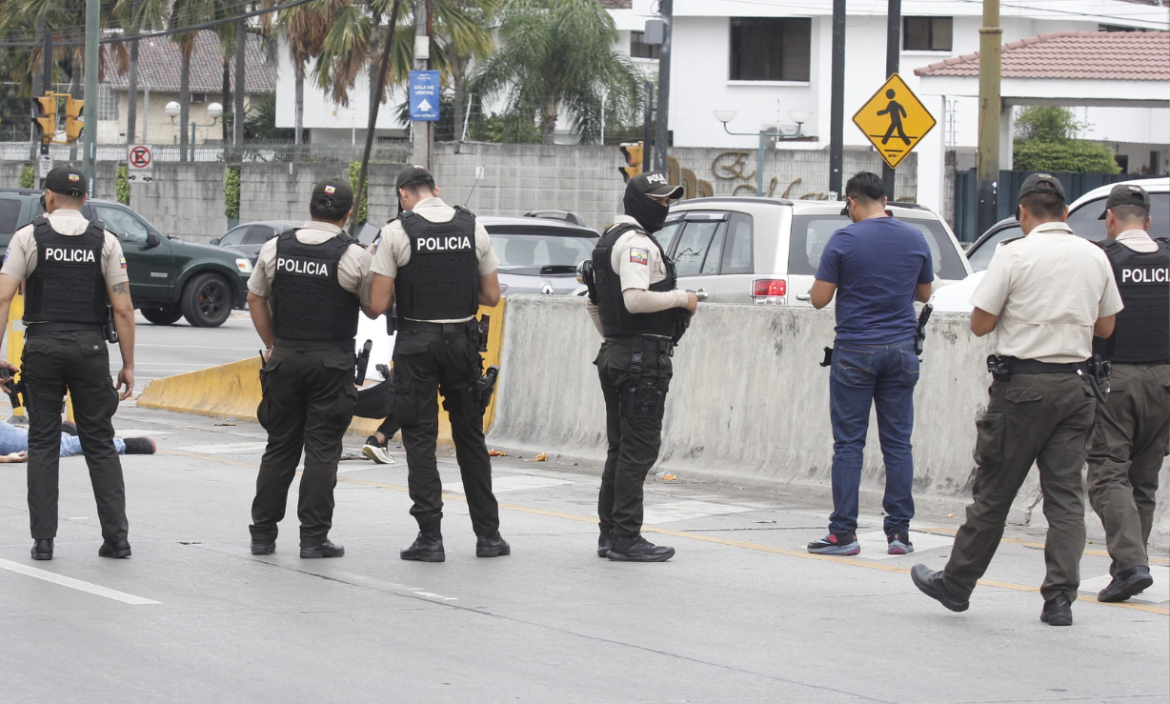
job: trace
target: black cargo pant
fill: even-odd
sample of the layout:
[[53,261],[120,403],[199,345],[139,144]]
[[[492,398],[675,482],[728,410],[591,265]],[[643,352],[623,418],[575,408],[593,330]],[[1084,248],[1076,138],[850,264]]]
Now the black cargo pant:
[[1038,465],[1043,496],[1043,511],[1049,525],[1045,543],[1046,577],[1040,590],[1046,602],[1062,594],[1075,601],[1080,580],[1079,565],[1085,544],[1083,469],[1094,422],[1096,402],[1088,381],[1077,374],[1014,374],[1010,380],[992,382],[988,407],[977,421],[977,438],[974,456],[977,466],[971,504],[966,510],[966,521],[959,530],[944,573],[947,590],[957,597],[967,599],[985,572],[1000,543],[1010,507],[1034,462]]
[[376,429],[388,439],[397,433],[401,426],[393,418],[393,404],[392,377],[377,384],[359,389],[354,411],[354,416],[363,418],[376,419],[382,419],[382,424]]
[[300,523],[300,545],[305,548],[325,543],[332,524],[337,467],[342,451],[342,440],[352,418],[356,395],[354,383],[355,354],[351,343],[347,349],[331,348],[312,349],[275,347],[262,373],[263,398],[257,412],[259,422],[268,431],[268,443],[258,473],[250,530],[254,542],[270,543],[276,541],[279,523],[285,515],[288,492],[303,450],[305,458],[297,510]]
[[478,350],[478,335],[471,332],[468,324],[422,324],[404,321],[398,332],[393,357],[394,420],[401,425],[403,444],[407,456],[409,493],[413,502],[411,513],[421,525],[433,515],[442,512],[442,485],[436,462],[438,430],[438,395],[441,390],[450,422],[457,459],[474,532],[479,536],[496,536],[499,528],[498,504],[492,490],[491,464],[483,433],[483,408],[476,394],[476,383],[482,374],[482,359]]
[[643,518],[643,485],[659,454],[666,393],[672,376],[671,345],[669,341],[650,338],[606,339],[595,360],[606,405],[608,450],[598,500],[599,527],[601,531],[613,531],[620,536],[631,537],[640,534]]
[[1111,380],[1112,391],[1106,404],[1099,409],[1093,446],[1089,453],[1087,480],[1090,503],[1104,525],[1109,553],[1112,559],[1111,573],[1115,574],[1139,566],[1148,566],[1147,545],[1152,526],[1159,475],[1170,438],[1170,365],[1148,365],[1114,364]]
[[25,405],[29,413],[28,498],[32,538],[36,539],[55,538],[58,525],[59,461],[63,398],[68,388],[72,402],[74,416],[91,480],[103,537],[108,544],[127,539],[128,525],[125,509],[125,488],[119,457],[113,442],[114,430],[111,420],[120,402],[110,377],[107,342],[97,330],[37,333],[33,324],[28,330],[21,363]]

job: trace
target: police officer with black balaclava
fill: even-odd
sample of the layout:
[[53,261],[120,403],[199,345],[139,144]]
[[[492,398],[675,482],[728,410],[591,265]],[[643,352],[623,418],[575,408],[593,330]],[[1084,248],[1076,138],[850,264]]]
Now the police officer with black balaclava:
[[649,171],[630,180],[624,196],[624,212],[600,238],[584,277],[589,287],[588,310],[604,340],[596,361],[606,406],[608,449],[598,503],[599,525],[598,556],[616,561],[663,562],[674,556],[674,548],[651,544],[641,534],[643,515],[643,484],[659,453],[666,395],[672,374],[671,357],[679,338],[697,307],[698,299],[695,293],[677,290],[674,265],[653,235],[664,226],[670,202],[683,196],[683,187],[670,185],[663,174]]
[[510,554],[510,546],[499,534],[498,504],[492,490],[491,464],[483,433],[483,417],[487,401],[480,350],[481,333],[476,317],[480,305],[494,306],[499,302],[498,259],[486,230],[469,211],[443,203],[432,175],[420,165],[404,168],[396,179],[401,213],[385,227],[373,264],[372,304],[378,315],[396,305],[398,330],[393,355],[394,420],[401,425],[402,440],[407,457],[409,490],[419,531],[416,540],[399,554],[405,560],[444,562],[445,550],[441,531],[442,487],[435,456],[438,433],[438,393],[442,392],[476,540],[476,557],[491,558]]
[[[28,499],[33,546],[31,555],[34,560],[52,560],[58,523],[58,482],[63,400],[67,390],[71,397],[75,420],[93,487],[103,538],[98,554],[103,557],[124,558],[131,556],[122,469],[114,442],[112,419],[120,400],[129,399],[134,387],[134,316],[125,261],[118,238],[97,221],[88,221],[80,211],[87,198],[87,180],[80,170],[64,165],[48,173],[42,203],[46,213],[13,235],[0,276],[0,340],[8,326],[9,306],[22,280],[25,284],[25,342],[20,370],[0,360],[0,366],[13,373],[21,371],[25,405],[29,412]],[[115,388],[110,379],[107,343],[111,314],[123,362]],[[9,392],[12,381],[0,381],[0,388]]]
[[[1112,189],[1101,217],[1105,221],[1107,238],[1102,244],[1112,268],[1125,307],[1117,316],[1116,326],[1110,338],[1094,338],[1094,352],[1112,363],[1111,392],[1106,403],[1098,409],[1092,448],[1087,459],[1087,490],[1091,504],[1105,527],[1112,577],[1111,583],[1097,595],[1100,602],[1122,602],[1152,586],[1147,546],[1154,519],[1159,476],[1170,437],[1170,241],[1165,237],[1166,223],[1152,223],[1150,196],[1138,185],[1117,185]],[[1150,237],[1151,224],[1158,225],[1162,236]]]
[[251,551],[255,556],[275,553],[279,522],[284,518],[288,492],[304,450],[304,465],[297,508],[300,525],[300,558],[328,558],[344,556],[344,548],[329,539],[334,507],[334,490],[343,437],[351,421],[357,396],[355,386],[355,340],[360,310],[372,316],[369,305],[371,255],[361,244],[342,230],[351,213],[354,193],[346,180],[328,178],[314,185],[310,203],[311,219],[300,228],[269,240],[262,248],[249,283],[248,303],[253,324],[267,348],[261,353],[265,361],[261,374],[263,397],[257,411],[258,420],[268,433],[268,442],[259,470],[252,510]]

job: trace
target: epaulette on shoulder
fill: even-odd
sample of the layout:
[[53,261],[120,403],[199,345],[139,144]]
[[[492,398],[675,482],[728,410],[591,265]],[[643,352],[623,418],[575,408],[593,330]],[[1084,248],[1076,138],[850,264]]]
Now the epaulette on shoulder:
[[1005,246],[1011,243],[1025,239],[1023,235],[1019,237],[1014,237],[1005,239],[1000,242],[1000,246]]

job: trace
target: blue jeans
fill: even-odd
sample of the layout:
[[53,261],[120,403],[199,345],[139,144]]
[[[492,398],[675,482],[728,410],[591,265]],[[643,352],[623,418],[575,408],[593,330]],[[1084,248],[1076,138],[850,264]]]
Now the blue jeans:
[[[17,452],[24,452],[28,450],[28,430],[14,426],[4,420],[0,420],[0,455],[5,455]],[[65,433],[61,433],[60,456],[65,457],[79,455],[83,452],[79,438]],[[125,454],[125,442],[119,438],[114,438],[114,444],[118,454]]]
[[885,465],[886,479],[883,507],[886,513],[884,527],[887,534],[907,532],[914,513],[911,434],[913,427],[913,391],[919,377],[919,362],[915,352],[913,339],[894,344],[877,346],[838,343],[834,349],[830,383],[830,405],[834,444],[832,471],[833,512],[830,519],[830,532],[839,535],[853,533],[857,530],[858,495],[871,406],[876,406],[880,443]]

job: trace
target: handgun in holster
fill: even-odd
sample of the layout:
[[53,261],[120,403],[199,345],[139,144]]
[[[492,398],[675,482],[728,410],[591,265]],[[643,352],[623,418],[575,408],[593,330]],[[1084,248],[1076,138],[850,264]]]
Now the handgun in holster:
[[992,374],[995,381],[1006,382],[1010,381],[1012,377],[1010,362],[1008,359],[999,357],[993,354],[988,356],[987,361],[987,365],[988,371]]
[[109,343],[119,343],[119,337],[117,332],[112,309],[112,305],[107,305],[107,314],[105,322],[102,325],[102,333]]
[[482,408],[486,410],[487,406],[490,404],[498,376],[499,370],[498,366],[492,364],[475,383],[475,390],[476,398]]
[[356,362],[355,385],[360,386],[364,384],[368,367],[373,344],[371,340],[367,340],[362,347],[362,352],[358,354]]
[[6,367],[0,370],[0,381],[9,382],[9,388],[8,395],[13,409],[19,408],[23,405],[21,395],[24,391],[24,381],[15,382],[12,375]]
[[592,260],[583,260],[578,266],[578,281],[586,286],[589,301],[596,306],[598,300],[594,275],[594,265]]
[[926,327],[933,311],[933,305],[927,302],[923,307],[918,318],[915,339],[915,349],[916,353],[920,358],[923,353],[924,343],[926,335]]
[[1110,378],[1112,371],[1112,363],[1095,354],[1087,362],[1087,376],[1095,396],[1100,404],[1105,404],[1111,391]]

